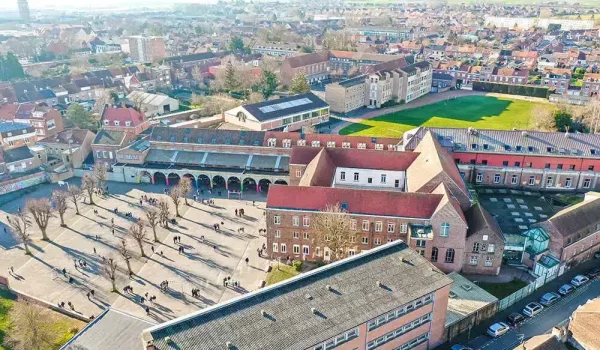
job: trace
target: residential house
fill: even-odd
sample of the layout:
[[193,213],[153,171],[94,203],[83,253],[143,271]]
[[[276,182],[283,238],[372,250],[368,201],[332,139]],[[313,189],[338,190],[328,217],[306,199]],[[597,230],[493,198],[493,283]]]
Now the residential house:
[[5,151],[6,150],[17,148],[24,146],[29,146],[35,144],[36,136],[35,128],[29,124],[3,121],[0,121],[0,143]]
[[91,145],[94,140],[96,135],[90,131],[85,129],[72,128],[63,130],[54,135],[38,140],[37,145],[44,146],[48,160],[52,158],[58,161],[77,169],[82,167],[84,161],[88,156],[92,149]]
[[139,112],[133,108],[129,107],[114,107],[106,105],[102,113],[100,121],[103,130],[120,131],[134,135],[138,135],[149,127],[150,123],[143,112]]
[[179,108],[179,101],[163,94],[152,94],[139,91],[132,91],[126,98],[133,103],[139,111],[143,111],[144,115],[151,116],[156,116],[166,114],[177,111]]

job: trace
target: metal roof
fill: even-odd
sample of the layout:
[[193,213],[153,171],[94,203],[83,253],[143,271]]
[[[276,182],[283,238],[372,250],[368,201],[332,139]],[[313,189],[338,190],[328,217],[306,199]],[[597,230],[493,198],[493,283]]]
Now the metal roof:
[[299,114],[316,109],[325,108],[329,106],[327,103],[312,93],[304,94],[273,100],[242,106],[245,110],[261,122],[281,118],[286,116]]

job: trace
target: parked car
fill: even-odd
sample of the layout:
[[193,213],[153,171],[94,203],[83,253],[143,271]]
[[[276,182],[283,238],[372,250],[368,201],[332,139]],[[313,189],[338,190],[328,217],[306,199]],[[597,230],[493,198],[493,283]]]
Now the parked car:
[[577,275],[571,280],[571,284],[575,286],[576,287],[578,287],[588,282],[589,280],[589,278],[585,276],[581,275]]
[[599,276],[600,276],[600,268],[596,267],[596,268],[591,269],[586,272],[586,276],[591,279],[595,278]]
[[451,347],[451,350],[472,350],[472,349],[465,346],[461,344],[456,344]]
[[557,294],[553,292],[550,292],[543,295],[540,300],[540,303],[545,306],[548,306],[552,304],[560,299],[560,296]]
[[507,319],[508,323],[513,326],[516,326],[523,322],[525,320],[524,316],[517,312],[514,312],[509,315]]
[[539,313],[543,310],[543,306],[538,303],[534,302],[532,302],[527,304],[523,310],[523,314],[529,317],[533,317]]
[[487,332],[491,337],[496,338],[508,332],[510,328],[506,323],[502,322],[499,322],[492,325],[488,328]]
[[594,258],[599,259],[600,259],[600,251],[599,251],[594,254]]
[[560,294],[564,296],[570,293],[575,290],[575,287],[573,285],[569,284],[565,284],[561,286],[558,291],[559,293]]

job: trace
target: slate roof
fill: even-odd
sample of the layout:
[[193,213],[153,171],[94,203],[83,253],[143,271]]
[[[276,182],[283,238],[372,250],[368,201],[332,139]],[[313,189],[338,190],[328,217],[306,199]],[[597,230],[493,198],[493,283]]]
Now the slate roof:
[[21,161],[27,159],[29,159],[33,157],[30,150],[29,149],[26,145],[20,147],[3,151],[4,153],[3,157],[5,163],[11,163]]
[[[227,341],[237,349],[291,350],[308,348],[351,329],[355,326],[431,293],[450,284],[452,280],[401,241],[396,241],[302,274],[285,281],[255,291],[191,314],[145,330],[142,337],[146,339],[152,338],[157,349],[218,350],[226,348]],[[330,285],[333,291],[327,290],[326,285]],[[165,340],[166,336],[170,338],[170,345]],[[383,285],[378,287],[377,281]]]
[[584,229],[588,227],[595,227],[596,224],[600,223],[600,218],[597,213],[600,213],[600,193],[594,192],[588,192],[584,201],[568,207],[565,209],[561,210],[554,215],[547,219],[547,223],[553,227],[549,229],[547,225],[541,225],[553,233],[557,233],[563,237],[567,237],[576,233],[580,233]]
[[214,144],[225,145],[229,144],[236,145],[263,146],[265,133],[260,131],[243,131],[210,129],[155,127],[152,130],[149,141],[158,142],[171,142],[197,144]]
[[[307,164],[304,160],[312,161],[308,158],[310,154],[315,154],[322,150],[330,156],[335,167],[339,167],[401,171],[406,170],[420,154],[416,152],[399,152],[401,151],[391,152],[378,150],[362,149],[334,148],[301,146],[292,148],[292,164]],[[307,149],[316,149],[316,151],[310,151]]]
[[86,129],[71,128],[69,129],[65,129],[54,135],[38,140],[38,143],[55,143],[68,144],[71,139],[73,145],[81,145],[90,131]]
[[448,300],[448,305],[446,315],[446,320],[445,325],[447,327],[461,320],[483,308],[497,302],[498,299],[483,289],[456,272],[453,272],[447,275],[453,282],[451,288],[451,296]]
[[500,227],[492,215],[486,210],[478,203],[477,203],[472,206],[465,212],[465,216],[468,223],[467,237],[476,234],[482,230],[487,229],[491,230],[497,236],[504,241],[504,237]]
[[347,88],[358,85],[364,84],[365,82],[366,75],[361,75],[345,80],[339,82],[339,85],[345,88]]
[[115,309],[109,308],[87,325],[61,348],[61,350],[75,350],[79,349],[94,350],[121,349],[125,350],[134,349],[141,349],[143,345],[140,335],[145,328],[155,325],[155,323],[144,320]]
[[353,214],[374,215],[428,219],[431,217],[445,195],[439,194],[417,193],[340,188],[293,186],[271,185],[267,197],[267,207],[274,209],[299,209],[309,211],[324,211],[328,205],[332,205],[346,203],[348,212]]
[[600,134],[589,134],[554,132],[545,132],[526,130],[507,131],[478,129],[456,128],[419,128],[414,135],[406,145],[406,149],[414,149],[425,133],[429,130],[434,133],[440,142],[446,147],[452,147],[455,152],[497,153],[506,154],[536,155],[558,157],[564,156],[568,157],[574,156],[600,159]]
[[119,131],[105,130],[103,129],[98,132],[92,144],[101,145],[122,145],[124,141],[126,134],[125,132]]
[[[261,103],[249,104],[241,107],[261,122],[277,119],[290,115],[297,114],[307,111],[329,107],[327,103],[312,93],[305,93],[307,94],[302,94],[278,99],[260,102]],[[288,107],[290,108],[279,109],[269,112],[263,112],[260,108],[282,104],[286,102],[302,100],[300,99],[306,99],[310,100],[310,103]]]
[[9,122],[0,122],[0,133],[1,133],[3,137],[7,137],[9,132],[11,133],[20,132],[22,133],[23,129],[24,130],[28,133],[34,132],[34,128],[31,125],[23,123]]
[[329,51],[322,51],[318,52],[300,55],[285,58],[284,63],[288,63],[292,69],[293,68],[302,67],[308,65],[325,62],[329,61]]

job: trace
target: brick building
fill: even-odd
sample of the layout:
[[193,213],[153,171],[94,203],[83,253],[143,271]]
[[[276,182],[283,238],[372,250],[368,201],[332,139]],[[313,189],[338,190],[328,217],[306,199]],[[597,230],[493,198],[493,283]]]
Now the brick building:
[[600,73],[585,73],[583,79],[581,93],[585,96],[597,96],[600,90]]
[[[498,244],[494,249],[484,252],[492,257],[491,264],[482,256],[480,264],[473,264],[467,268],[473,273],[498,274],[503,250],[502,237],[490,237],[490,229],[483,223],[467,234],[469,224],[463,213],[471,205],[469,195],[455,165],[431,134],[427,134],[424,140],[414,152],[380,152],[373,150],[303,147],[293,147],[290,160],[290,186],[273,186],[267,195],[267,249],[270,256],[300,260],[330,260],[329,248],[317,246],[310,225],[314,216],[324,211],[329,206],[337,204],[350,215],[353,229],[357,234],[356,246],[343,253],[350,256],[400,238],[443,271],[461,271],[471,256],[472,243],[467,247],[468,240]],[[481,207],[478,212],[486,212]]]
[[159,36],[147,36],[139,35],[137,36],[132,36],[128,38],[131,58],[134,62],[150,63],[166,57],[166,47],[164,38]]
[[91,145],[97,135],[86,129],[82,129],[74,128],[72,129],[66,129],[52,136],[40,140],[36,143],[44,147],[48,161],[53,158],[64,163],[69,165],[74,168],[81,168],[84,161],[88,156],[92,149]]
[[224,112],[224,117],[225,121],[250,130],[260,131],[265,130],[286,130],[295,131],[314,126],[329,120],[329,105],[318,97],[312,93],[302,94],[258,103],[243,105]]
[[[365,350],[379,348],[430,349],[444,342],[445,324],[451,280],[402,242],[398,241],[302,274],[280,283],[245,294],[225,303],[219,304],[147,329],[141,335],[147,350],[156,350],[174,346],[184,348],[220,349],[224,347],[243,349],[303,349],[320,350],[333,348]],[[369,273],[372,271],[387,271],[385,275]]]
[[140,134],[151,125],[144,114],[130,107],[112,107],[107,105],[103,110],[100,121],[102,129],[109,131],[119,131],[136,135]]
[[551,132],[523,131],[516,130],[510,131],[444,128],[421,128],[408,131],[404,135],[404,150],[414,149],[427,132],[431,131],[440,141],[441,145],[445,148],[458,166],[461,175],[469,184],[537,190],[566,191],[581,190],[585,191],[599,188],[600,150],[600,136],[593,134],[582,134]]
[[36,132],[34,127],[29,124],[13,122],[0,122],[0,143],[5,151],[6,150],[35,144],[36,138]]
[[63,121],[61,113],[57,110],[46,106],[42,106],[30,103],[26,103],[24,104],[9,104],[5,105],[0,108],[0,119],[20,123],[30,124],[35,130],[37,140],[52,136],[63,130]]

